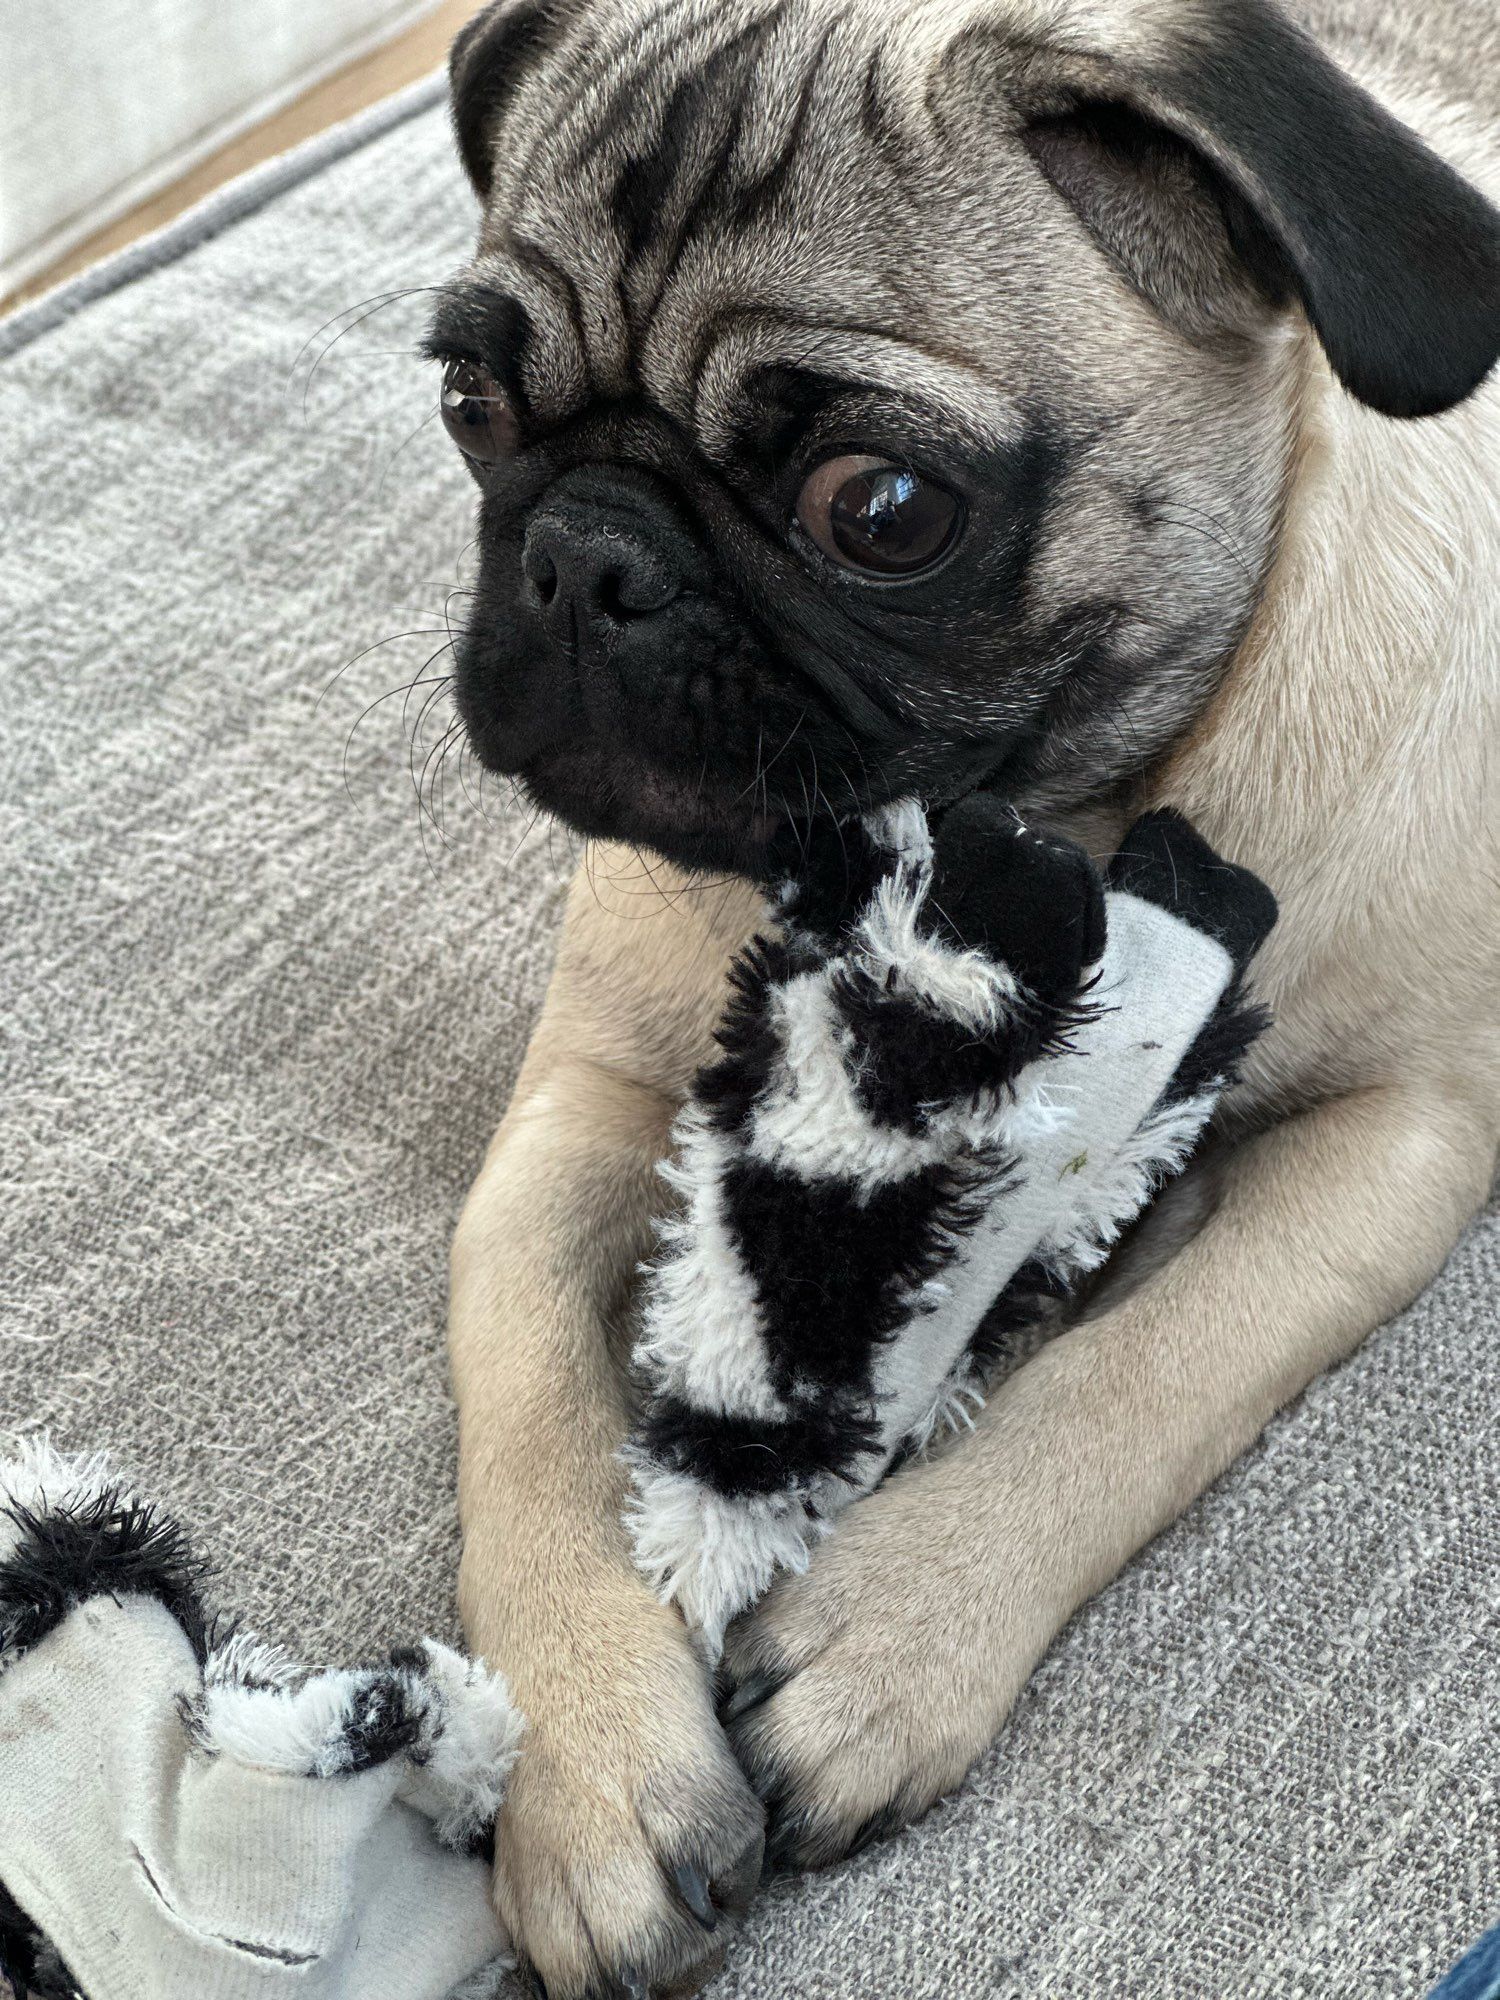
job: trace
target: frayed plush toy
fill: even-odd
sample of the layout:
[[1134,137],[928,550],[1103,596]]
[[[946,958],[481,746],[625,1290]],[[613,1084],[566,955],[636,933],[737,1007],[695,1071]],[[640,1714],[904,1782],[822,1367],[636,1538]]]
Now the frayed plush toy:
[[491,1903],[483,1853],[523,1728],[502,1679],[429,1640],[370,1670],[305,1672],[274,1647],[212,1625],[201,1603],[200,1570],[176,1524],[125,1490],[101,1458],[66,1460],[34,1445],[0,1461],[0,1975],[26,2000],[437,2000],[491,2000],[510,1961]]
[[637,1359],[646,1404],[628,1454],[635,1490],[628,1517],[640,1566],[716,1657],[727,1625],[784,1569],[801,1570],[839,1509],[877,1484],[894,1462],[980,1402],[994,1344],[1094,1267],[1163,1181],[1180,1170],[1265,1017],[1242,997],[1244,967],[1276,918],[1274,898],[1252,874],[1222,862],[1178,815],[1158,811],[1135,824],[1103,881],[1081,850],[1034,835],[1011,809],[980,793],[951,808],[934,833],[917,805],[901,804],[828,838],[778,894],[781,936],[757,941],[736,964],[720,1059],[702,1073],[676,1127],[666,1177],[680,1201],[647,1275]]

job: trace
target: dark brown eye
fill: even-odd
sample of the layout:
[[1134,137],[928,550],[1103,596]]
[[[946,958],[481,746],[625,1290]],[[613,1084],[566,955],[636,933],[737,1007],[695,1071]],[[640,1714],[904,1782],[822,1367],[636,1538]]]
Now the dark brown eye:
[[455,358],[446,364],[441,394],[441,414],[446,429],[465,456],[482,463],[492,463],[510,454],[515,449],[517,426],[507,399],[490,371],[478,364]]
[[951,548],[963,524],[963,504],[940,484],[875,458],[850,455],[830,460],[812,473],[804,485],[795,509],[798,522],[822,551],[845,566],[875,577],[907,577],[931,566]]

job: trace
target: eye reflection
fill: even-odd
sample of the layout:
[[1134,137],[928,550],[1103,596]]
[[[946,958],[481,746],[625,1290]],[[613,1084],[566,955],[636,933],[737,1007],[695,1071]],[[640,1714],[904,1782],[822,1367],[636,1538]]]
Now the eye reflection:
[[518,434],[515,418],[502,389],[490,371],[481,365],[457,358],[446,363],[440,401],[442,420],[450,436],[467,457],[479,463],[492,463],[514,451]]
[[930,567],[949,551],[963,526],[963,507],[958,498],[937,482],[874,457],[846,455],[820,465],[807,480],[797,501],[796,516],[801,526],[823,552],[849,569],[887,578],[912,576]]

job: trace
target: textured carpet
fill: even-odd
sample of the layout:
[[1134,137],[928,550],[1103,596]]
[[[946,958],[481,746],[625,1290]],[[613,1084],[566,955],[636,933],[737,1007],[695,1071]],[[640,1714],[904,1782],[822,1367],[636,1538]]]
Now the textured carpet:
[[[340,309],[443,276],[462,256],[473,220],[438,110],[417,106],[241,188],[159,244],[0,332],[3,710],[0,1123],[4,1417],[68,1443],[109,1443],[203,1529],[250,1616],[313,1651],[348,1655],[418,1631],[455,1636],[454,1424],[442,1356],[446,1236],[506,1097],[552,954],[568,849],[487,790],[476,811],[446,766],[446,839],[417,816],[406,740],[423,696],[368,703],[441,667],[445,591],[459,577],[472,489],[435,421],[435,382],[409,354],[423,299],[393,300],[337,342],[311,381],[301,342]],[[813,1883],[780,1885],[761,1902],[716,1991],[719,2000],[969,1996],[1397,2000],[1421,1994],[1495,1916],[1500,1898],[1498,1218],[1470,1232],[1429,1294],[1277,1423],[1259,1448],[1071,1625],[964,1791],[908,1834]]]

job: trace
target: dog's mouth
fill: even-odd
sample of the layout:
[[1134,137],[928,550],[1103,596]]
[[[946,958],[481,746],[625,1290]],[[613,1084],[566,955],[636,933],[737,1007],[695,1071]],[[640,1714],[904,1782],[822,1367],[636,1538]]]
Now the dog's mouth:
[[805,851],[817,825],[847,821],[900,795],[920,796],[930,811],[940,811],[971,789],[1003,785],[1010,767],[1003,744],[981,745],[961,754],[865,773],[866,785],[846,781],[837,800],[816,786],[796,785],[797,805],[759,766],[751,775],[706,763],[690,774],[635,746],[586,740],[537,755],[516,774],[530,799],[585,837],[647,847],[690,873],[728,873],[764,882],[779,878],[792,855]]
[[747,785],[724,777],[706,766],[695,776],[671,769],[633,746],[602,747],[588,742],[553,749],[531,759],[517,775],[528,794],[538,804],[584,836],[647,846],[685,868],[763,875],[775,836],[790,823],[788,815],[768,809],[753,778]]

